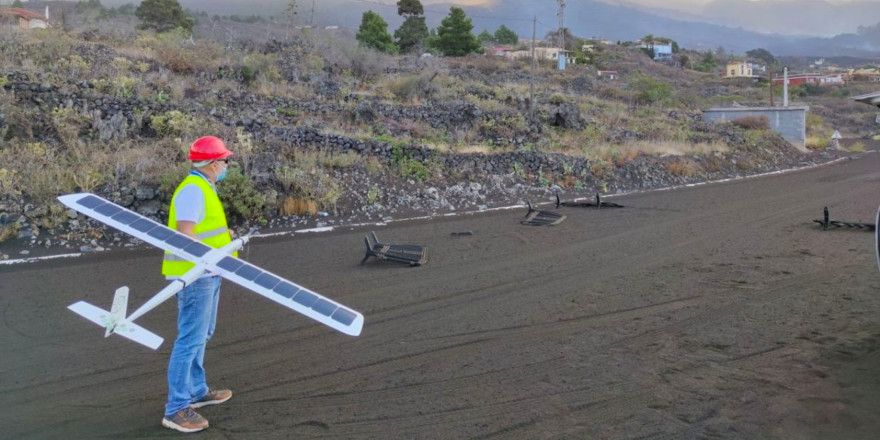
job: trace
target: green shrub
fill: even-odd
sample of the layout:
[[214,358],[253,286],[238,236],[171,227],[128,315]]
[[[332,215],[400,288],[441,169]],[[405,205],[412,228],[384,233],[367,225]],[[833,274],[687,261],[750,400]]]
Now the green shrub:
[[399,101],[411,101],[417,99],[423,99],[436,92],[436,87],[432,82],[433,76],[423,75],[410,75],[390,82],[388,85],[389,90]]
[[291,166],[283,166],[275,171],[275,179],[283,185],[285,190],[294,197],[314,201],[320,209],[336,211],[337,201],[342,194],[341,185],[321,167],[315,164],[311,159],[295,161]]
[[636,98],[639,103],[646,104],[652,104],[661,102],[668,99],[672,96],[672,85],[657,80],[647,75],[639,75],[636,81],[631,84],[632,90],[636,92]]
[[266,199],[254,186],[250,178],[241,172],[240,165],[233,163],[229,166],[226,178],[222,181],[218,183],[218,190],[220,197],[227,209],[229,214],[245,220],[261,220],[266,204]]
[[66,70],[70,78],[77,79],[88,77],[91,70],[89,63],[79,56],[75,54],[71,54],[71,55],[60,60],[58,64],[60,69]]
[[417,181],[426,181],[432,174],[431,169],[425,164],[417,160],[413,159],[411,155],[404,147],[398,145],[393,147],[391,161],[392,165],[400,176],[406,178],[411,178]]
[[197,128],[191,116],[176,110],[172,110],[160,115],[155,115],[151,117],[150,125],[159,137],[170,137],[183,135]]
[[852,152],[864,152],[865,150],[865,145],[861,141],[857,141],[849,146],[846,150]]
[[125,76],[118,76],[112,80],[112,93],[115,97],[128,99],[135,96],[135,89],[141,82],[136,78]]
[[369,204],[372,204],[377,202],[380,194],[378,186],[374,185],[373,185],[368,192],[366,199]]
[[62,144],[68,147],[74,147],[88,131],[91,127],[90,119],[88,115],[81,114],[72,108],[62,107],[55,107],[51,113],[51,120],[58,137]]

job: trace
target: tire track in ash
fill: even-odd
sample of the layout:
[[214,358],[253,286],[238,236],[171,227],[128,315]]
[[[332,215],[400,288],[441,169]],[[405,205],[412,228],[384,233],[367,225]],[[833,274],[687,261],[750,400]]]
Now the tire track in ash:
[[[715,320],[715,316],[726,315],[748,305],[759,305],[766,302],[780,300],[785,296],[772,295],[758,298],[752,297],[734,304],[725,306],[707,313],[703,313],[699,319],[689,319],[678,325],[670,326],[659,331],[653,332],[649,335],[655,336],[664,334],[673,329],[683,329]],[[797,293],[789,290],[798,285],[806,284],[812,282],[812,278],[808,279],[800,279],[777,288],[776,291],[788,291],[792,293]],[[740,359],[747,359],[767,355],[776,349],[765,350],[740,357]],[[646,335],[643,335],[638,338],[632,338],[622,342],[632,344],[640,339],[646,339]],[[613,411],[622,411],[633,410],[633,408],[628,408],[624,404],[619,406]],[[536,420],[532,420],[532,422],[521,426],[513,427],[517,429],[533,426]],[[512,429],[502,429],[499,433],[510,433]],[[578,411],[574,407],[571,412]],[[820,274],[817,278],[824,278]],[[757,298],[760,301],[752,301]]]
[[661,328],[638,335],[621,339],[604,347],[610,349],[642,345],[647,342],[652,342],[664,336],[677,332],[702,326],[736,313],[747,307],[781,300],[787,297],[802,293],[797,287],[806,287],[827,280],[829,273],[833,275],[833,270],[826,269],[818,273],[814,272],[799,276],[770,289],[765,289],[763,295],[751,295],[705,312]]

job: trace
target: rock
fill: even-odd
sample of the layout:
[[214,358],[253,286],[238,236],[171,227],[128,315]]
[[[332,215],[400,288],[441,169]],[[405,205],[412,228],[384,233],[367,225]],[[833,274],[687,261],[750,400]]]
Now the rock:
[[135,210],[142,215],[156,217],[162,208],[162,203],[157,200],[149,200],[139,205]]
[[147,187],[140,187],[135,190],[135,199],[139,201],[147,200],[151,200],[155,198],[156,194],[155,189]]
[[31,252],[27,250],[23,250],[19,252],[22,255],[29,255],[30,253]]
[[355,120],[363,122],[369,123],[373,122],[376,118],[376,113],[369,102],[360,102],[355,108],[353,112]]

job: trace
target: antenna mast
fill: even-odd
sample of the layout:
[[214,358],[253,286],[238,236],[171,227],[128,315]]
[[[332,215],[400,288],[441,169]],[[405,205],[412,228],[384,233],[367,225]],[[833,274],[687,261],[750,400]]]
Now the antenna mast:
[[315,0],[313,0],[312,3],[312,5],[310,17],[310,27],[314,27],[314,20],[315,4]]
[[558,13],[557,13],[559,20],[559,35],[560,49],[565,50],[564,18],[565,0],[558,0]]

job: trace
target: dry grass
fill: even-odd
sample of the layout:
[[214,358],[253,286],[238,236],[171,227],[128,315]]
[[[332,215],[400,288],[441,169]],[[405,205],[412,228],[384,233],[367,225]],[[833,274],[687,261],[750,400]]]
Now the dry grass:
[[488,155],[498,151],[498,149],[482,144],[473,144],[469,145],[463,145],[456,148],[454,152],[461,154],[479,154]]
[[301,216],[307,216],[305,215],[313,216],[317,214],[318,210],[316,203],[312,200],[298,197],[286,197],[282,202],[279,208],[280,211],[283,216],[290,216],[294,215]]
[[729,146],[725,143],[721,141],[717,141],[710,143],[690,143],[671,141],[662,141],[656,142],[640,141],[632,144],[630,147],[635,149],[647,155],[675,155],[680,156],[697,154],[702,155],[717,152],[729,152]]
[[693,177],[698,173],[699,169],[698,165],[689,159],[684,158],[680,158],[667,163],[663,166],[667,169],[667,171],[674,175],[686,177]]
[[830,142],[830,137],[822,136],[811,135],[806,137],[805,144],[806,148],[812,150],[816,150],[825,149],[829,146]]
[[617,166],[622,166],[628,162],[640,156],[659,156],[670,155],[674,156],[705,155],[716,152],[729,152],[729,148],[724,142],[702,143],[697,144],[668,141],[655,142],[643,141],[638,141],[621,145],[603,143],[586,148],[578,154],[574,152],[573,156],[582,156],[588,158],[600,158]]

